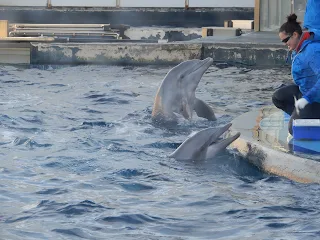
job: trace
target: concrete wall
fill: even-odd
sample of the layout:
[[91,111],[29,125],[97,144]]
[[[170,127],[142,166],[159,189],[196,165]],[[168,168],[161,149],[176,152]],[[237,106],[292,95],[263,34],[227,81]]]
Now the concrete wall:
[[202,51],[202,44],[179,43],[167,44],[160,44],[156,43],[152,44],[143,44],[113,43],[107,44],[103,43],[81,44],[47,44],[33,43],[31,53],[31,64],[49,64],[53,63],[58,64],[103,64],[130,65],[177,64],[188,59],[200,59]]
[[[186,1],[184,0],[128,0],[119,0],[120,4],[120,7],[179,7],[184,8]],[[189,6],[192,7],[254,7],[254,0],[193,0],[189,0]],[[51,0],[51,5],[59,7],[60,6],[81,7],[85,6],[90,7],[116,7],[117,0]],[[0,6],[46,6],[48,0],[0,0]]]
[[31,64],[114,64],[119,65],[123,64],[128,65],[151,65],[168,64],[173,65],[189,59],[203,59],[207,57],[211,57],[221,63],[240,64],[243,66],[251,66],[268,67],[283,66],[287,55],[287,49],[281,44],[264,44],[242,43],[237,42],[231,43],[218,42],[206,43],[197,42],[191,43],[186,42],[166,43],[162,44],[156,43],[130,43],[121,42],[117,43],[38,43],[32,43],[31,52]]

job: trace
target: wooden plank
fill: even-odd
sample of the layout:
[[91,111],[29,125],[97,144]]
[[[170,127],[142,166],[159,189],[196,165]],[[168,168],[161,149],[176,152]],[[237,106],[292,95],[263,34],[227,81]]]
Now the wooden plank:
[[8,20],[0,20],[0,37],[7,37],[8,35]]
[[260,31],[260,4],[261,0],[255,0],[254,15],[254,31]]

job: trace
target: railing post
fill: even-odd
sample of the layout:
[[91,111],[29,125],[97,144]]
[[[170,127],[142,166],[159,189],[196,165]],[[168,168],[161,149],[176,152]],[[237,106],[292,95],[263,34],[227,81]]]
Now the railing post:
[[3,38],[8,37],[8,29],[9,23],[8,25],[8,20],[0,20],[0,38]]
[[185,9],[189,9],[189,0],[185,0]]
[[52,7],[51,0],[47,0],[47,8],[51,9]]
[[262,0],[255,0],[254,15],[254,31],[260,31],[260,1]]

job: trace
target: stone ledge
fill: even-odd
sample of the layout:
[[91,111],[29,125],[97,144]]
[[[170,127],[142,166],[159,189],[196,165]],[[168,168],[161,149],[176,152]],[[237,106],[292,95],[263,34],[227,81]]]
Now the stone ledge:
[[208,57],[212,57],[215,61],[222,62],[238,62],[252,66],[266,66],[273,67],[285,64],[285,60],[288,52],[281,46],[273,44],[227,43],[212,43],[190,42],[175,42],[173,43],[80,43],[32,43],[31,60],[31,64],[127,64],[131,65],[168,64],[177,64],[189,59],[202,59]]
[[[246,113],[236,118],[232,122],[233,124],[229,131],[226,135],[232,135],[239,131],[242,135],[234,142],[230,146],[230,148],[236,149],[239,154],[246,160],[265,172],[288,178],[291,180],[303,183],[320,183],[320,162],[316,160],[293,154],[285,148],[285,144],[281,143],[278,138],[273,136],[272,132],[264,132],[259,126],[260,121],[266,117],[278,111],[277,109],[267,107],[259,110]],[[274,135],[279,135],[280,129],[276,127],[271,130],[278,133]],[[274,121],[281,121],[283,120],[275,118]]]

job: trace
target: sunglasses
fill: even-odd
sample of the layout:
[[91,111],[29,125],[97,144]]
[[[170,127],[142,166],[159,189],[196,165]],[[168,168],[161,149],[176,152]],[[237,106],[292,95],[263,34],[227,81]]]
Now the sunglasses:
[[283,43],[287,43],[292,36],[293,35],[289,35],[288,37],[282,40]]

